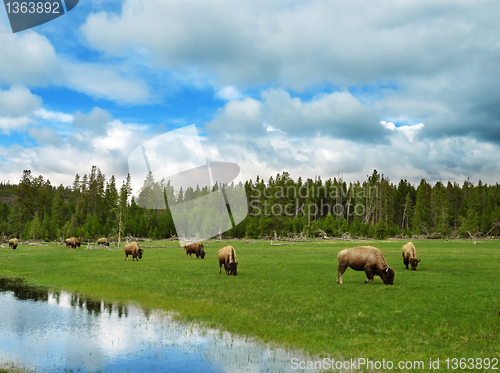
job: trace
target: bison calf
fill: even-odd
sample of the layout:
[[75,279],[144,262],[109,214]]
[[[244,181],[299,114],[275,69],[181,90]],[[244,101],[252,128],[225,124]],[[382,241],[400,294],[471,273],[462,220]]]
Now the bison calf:
[[202,243],[190,243],[192,244],[185,245],[184,248],[186,252],[186,259],[188,255],[192,258],[191,254],[195,253],[197,260],[200,256],[203,260],[205,256],[204,247]]
[[132,255],[133,259],[137,259],[138,262],[140,258],[141,259],[142,259],[143,249],[140,248],[137,242],[133,242],[126,244],[124,247],[125,256],[126,256],[125,260],[128,260],[128,255]]
[[371,281],[374,284],[373,276],[376,275],[380,276],[385,284],[393,284],[395,274],[393,268],[388,266],[382,253],[379,249],[369,246],[363,246],[342,250],[338,255],[338,274],[337,283],[342,285],[342,276],[348,266],[357,271],[365,271],[367,279],[364,283]]
[[9,248],[16,249],[18,245],[18,241],[17,238],[14,238],[9,240]]
[[237,268],[238,264],[236,261],[235,249],[231,246],[227,246],[219,250],[218,255],[219,264],[220,270],[221,275],[221,268],[223,264],[227,275],[232,275],[237,276]]
[[413,243],[409,242],[402,247],[402,251],[403,261],[406,268],[408,271],[408,265],[410,264],[412,270],[416,270],[418,264],[421,260],[416,257],[416,249]]

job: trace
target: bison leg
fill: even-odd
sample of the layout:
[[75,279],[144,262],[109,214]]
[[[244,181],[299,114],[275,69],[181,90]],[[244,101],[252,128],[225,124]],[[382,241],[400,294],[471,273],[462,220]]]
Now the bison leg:
[[407,270],[410,268],[408,268],[409,262],[409,256],[408,256],[404,254],[403,253],[403,258],[404,264]]
[[369,282],[371,279],[371,283],[374,284],[374,276],[372,271],[371,268],[367,267],[365,267],[364,270],[367,277],[367,280],[364,281],[365,284]]
[[343,284],[342,277],[342,276],[345,271],[347,267],[347,266],[343,264],[339,264],[338,269],[337,284]]

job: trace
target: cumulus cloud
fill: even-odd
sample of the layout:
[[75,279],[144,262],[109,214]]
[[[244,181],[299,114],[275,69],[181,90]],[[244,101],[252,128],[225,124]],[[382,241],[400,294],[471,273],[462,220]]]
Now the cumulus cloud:
[[483,182],[494,183],[498,181],[497,176],[500,171],[500,146],[465,137],[441,138],[433,140],[420,140],[416,137],[412,142],[403,134],[396,131],[390,135],[388,143],[363,143],[327,136],[307,138],[290,136],[277,132],[272,132],[243,141],[235,136],[223,140],[211,139],[219,149],[222,159],[236,163],[240,166],[244,177],[254,179],[257,175],[265,179],[285,171],[289,172],[294,178],[319,176],[325,178],[343,175],[345,180],[353,182],[363,180],[376,169],[396,183],[401,179],[406,179],[417,185],[423,177],[431,183],[441,180],[462,182],[468,178],[475,180],[482,179]]
[[[356,88],[358,95],[365,97],[372,110],[359,106],[366,123],[373,123],[366,138],[380,136],[384,129],[376,125],[381,119],[408,115],[425,124],[419,136],[471,136],[500,143],[499,111],[498,107],[500,78],[497,73],[497,35],[500,31],[497,19],[500,12],[500,4],[491,0],[474,3],[463,1],[376,1],[326,2],[321,0],[285,2],[276,0],[266,2],[242,0],[195,1],[125,0],[120,13],[102,12],[91,14],[82,27],[83,34],[91,46],[111,56],[147,56],[147,63],[178,72],[195,71],[216,87],[216,97],[232,101],[245,99],[237,94],[249,87],[260,87],[270,84],[283,90],[267,91],[269,104],[287,91],[301,91],[326,84],[340,87],[340,93],[329,95],[313,104],[334,107],[336,99],[339,121],[342,117],[341,107],[358,105],[349,95],[350,88]],[[328,123],[320,116],[326,109],[305,104],[300,108],[293,108],[294,102],[285,98],[280,104],[289,104],[290,111],[299,114],[297,118],[274,118],[270,125],[286,132],[285,125],[298,127],[305,110],[319,110],[315,123],[306,126],[335,128],[343,138],[353,136],[351,120],[358,121],[348,109],[344,125]],[[377,87],[371,92],[363,91],[365,87]],[[385,81],[395,89],[384,89]]]
[[462,64],[461,59],[470,60],[469,50],[482,46],[494,45],[494,39],[487,36],[496,18],[493,12],[483,13],[484,6],[499,7],[492,1],[486,1],[479,7],[467,2],[395,1],[366,3],[360,0],[343,3],[316,0],[304,2],[260,1],[197,1],[125,0],[120,14],[101,12],[90,16],[81,28],[87,39],[94,47],[111,54],[125,54],[132,48],[148,48],[159,63],[166,66],[201,65],[217,73],[223,81],[261,83],[272,80],[288,87],[297,87],[321,82],[326,78],[363,82],[395,75],[435,73]]
[[[476,2],[446,0],[439,2],[428,0],[331,2],[320,0],[303,1],[195,0],[123,0],[121,10],[104,11],[99,0],[93,2],[92,10],[80,30],[92,57],[86,59],[61,53],[47,38],[31,31],[0,39],[0,83],[13,87],[0,93],[0,131],[5,134],[25,129],[40,146],[19,156],[9,147],[5,148],[19,168],[31,164],[53,173],[90,168],[87,163],[108,164],[122,171],[126,169],[126,153],[147,139],[138,135],[144,128],[113,117],[103,109],[81,109],[74,115],[42,108],[41,99],[24,87],[65,87],[100,100],[113,101],[136,115],[144,109],[136,107],[157,99],[158,90],[173,91],[176,84],[190,87],[181,95],[186,102],[194,91],[212,87],[210,105],[222,105],[205,116],[206,146],[212,156],[234,161],[242,166],[246,177],[267,176],[286,170],[301,176],[335,176],[340,172],[354,180],[362,180],[375,168],[394,179],[405,178],[418,182],[421,178],[458,180],[498,174],[498,145],[500,141],[500,77],[498,73],[498,44],[500,4],[492,0]],[[41,118],[48,122],[69,123],[67,137],[60,138],[52,131],[31,123]],[[176,108],[175,118],[160,119],[166,123],[185,122],[183,108]],[[169,97],[164,96],[162,104],[169,105]],[[49,163],[62,156],[52,167]]]
[[29,128],[28,133],[39,145],[35,147],[26,147],[16,144],[0,146],[0,159],[7,160],[1,162],[2,172],[2,180],[8,180],[18,182],[23,169],[30,169],[35,174],[41,174],[55,185],[59,184],[70,185],[76,173],[82,174],[89,171],[92,165],[96,165],[109,177],[114,174],[120,181],[126,177],[128,170],[127,158],[132,150],[143,142],[148,139],[146,128],[140,125],[123,123],[118,120],[112,120],[107,126],[104,133],[97,136],[88,136],[81,132],[75,132],[66,138],[62,138],[56,131],[50,128]]
[[256,132],[263,132],[262,121],[262,115],[261,111],[262,103],[259,101],[251,98],[247,98],[243,100],[234,100],[229,102],[222,108],[218,110],[216,118],[205,125],[206,130],[213,133],[218,133],[222,135],[227,132],[232,133],[245,133],[252,135]]
[[11,130],[18,130],[25,129],[30,122],[31,124],[32,120],[31,119],[25,116],[21,117],[15,118],[4,117],[0,117],[0,128],[5,135],[9,135]]
[[51,80],[53,76],[58,74],[59,61],[53,46],[47,38],[32,31],[26,31],[21,33],[9,35],[3,35],[0,38],[0,49],[2,52],[0,55],[0,82],[8,84],[21,85],[46,84]]
[[73,126],[77,128],[81,129],[85,132],[89,132],[95,134],[101,134],[105,133],[108,123],[111,123],[112,117],[109,113],[102,109],[98,107],[94,107],[91,112],[87,114],[83,114],[79,112],[76,113],[73,118]]
[[49,145],[56,146],[62,144],[62,139],[59,135],[54,129],[45,127],[39,128],[30,128],[28,131],[29,136],[35,140],[36,140],[38,144],[42,146]]
[[363,105],[348,92],[335,92],[316,97],[309,101],[304,101],[298,98],[292,98],[288,92],[282,89],[274,89],[262,92],[263,105],[262,110],[265,121],[275,128],[291,134],[307,136],[328,134],[335,137],[357,139],[361,141],[380,141],[385,135],[384,128],[380,126],[377,113]]
[[61,66],[63,76],[61,84],[79,92],[84,93],[92,97],[110,99],[122,103],[146,103],[151,97],[148,85],[140,79],[135,79],[126,75],[126,72],[121,73],[119,67],[111,65],[107,65],[99,63],[74,63],[68,62]]
[[42,100],[39,96],[33,94],[26,87],[20,86],[11,86],[9,90],[0,90],[0,116],[11,117],[18,117],[34,111],[40,107]]
[[31,93],[30,90],[22,86],[12,86],[7,90],[0,90],[0,129],[4,135],[9,135],[11,131],[25,130],[33,121],[33,111],[38,109],[42,103],[42,99],[38,96]]
[[242,98],[242,94],[233,86],[226,86],[216,92],[215,97],[220,99],[229,101],[233,100],[237,100]]
[[306,137],[330,135],[339,138],[355,139],[360,141],[373,142],[385,141],[385,136],[389,134],[385,127],[381,126],[376,112],[364,105],[348,92],[335,92],[328,94],[324,94],[307,101],[295,97],[291,97],[290,93],[282,89],[270,89],[262,92],[260,100],[249,99],[229,101],[213,120],[205,125],[208,132],[246,133],[251,136],[268,131],[276,131],[293,135]]
[[58,56],[51,42],[46,37],[29,30],[24,32],[0,37],[0,83],[16,86],[24,85],[45,87],[51,85],[66,87],[93,97],[109,99],[122,103],[144,103],[151,99],[151,94],[148,85],[140,78],[133,78],[129,68],[119,65],[97,62],[89,63],[73,60]]
[[392,122],[381,121],[381,124],[385,127],[393,131],[395,131],[399,132],[405,136],[407,136],[406,137],[410,143],[412,143],[417,133],[424,127],[423,123],[419,123],[414,125],[405,125],[398,127]]
[[46,120],[54,121],[64,123],[70,123],[74,120],[72,115],[59,112],[49,111],[42,108],[41,108],[34,111],[34,114],[39,117]]

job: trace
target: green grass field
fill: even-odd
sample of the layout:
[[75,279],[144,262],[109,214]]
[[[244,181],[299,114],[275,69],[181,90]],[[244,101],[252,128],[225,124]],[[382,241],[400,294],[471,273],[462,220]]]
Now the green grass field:
[[[245,244],[241,241],[229,242],[235,248],[239,264],[237,277],[219,274],[217,251],[229,243],[211,242],[205,243],[206,259],[187,259],[182,248],[145,248],[143,259],[139,262],[125,261],[122,249],[68,249],[60,245],[36,246],[19,246],[17,250],[0,249],[0,273],[2,277],[21,277],[31,284],[81,293],[94,298],[118,302],[133,302],[149,308],[177,311],[180,320],[201,322],[206,325],[291,348],[300,349],[313,356],[327,356],[347,359],[360,357],[381,361],[424,361],[428,365],[429,359],[464,358],[500,358],[500,280],[498,274],[500,259],[500,241],[481,241],[476,246],[470,241],[414,240],[421,263],[416,271],[404,270],[400,247],[407,241],[363,241],[363,245],[374,245],[382,250],[388,263],[396,272],[394,285],[384,285],[380,278],[375,277],[375,285],[363,284],[366,274],[348,269],[343,277],[344,285],[336,284],[338,251],[362,244],[354,242],[327,241],[272,247],[268,241]],[[148,246],[173,245],[169,240],[144,244]]]

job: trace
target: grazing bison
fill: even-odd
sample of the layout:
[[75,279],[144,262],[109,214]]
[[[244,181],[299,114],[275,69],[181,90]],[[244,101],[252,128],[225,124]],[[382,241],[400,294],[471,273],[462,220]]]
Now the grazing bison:
[[76,247],[80,247],[81,245],[80,241],[77,238],[73,237],[72,237],[65,240],[67,249],[68,248],[70,248],[70,247],[75,249]]
[[9,240],[9,248],[16,249],[18,245],[18,239],[16,238],[14,238]]
[[410,264],[412,270],[416,270],[418,264],[421,260],[416,257],[416,250],[414,244],[411,242],[409,242],[402,247],[402,251],[403,261],[406,268],[408,271],[408,264]]
[[99,238],[97,241],[97,245],[104,245],[109,247],[109,241],[108,243],[107,238],[103,237],[104,238]]
[[142,259],[143,249],[140,248],[137,242],[133,242],[126,244],[124,247],[125,256],[126,256],[125,260],[128,260],[128,255],[132,255],[133,259],[137,259],[138,262],[140,258],[141,259]]
[[197,260],[200,256],[203,260],[205,256],[204,247],[202,243],[190,243],[192,244],[184,245],[184,248],[186,252],[186,259],[188,255],[192,258],[191,254],[195,253]]
[[219,264],[220,270],[221,275],[221,268],[223,264],[227,275],[232,275],[237,276],[237,268],[238,264],[236,261],[235,249],[231,246],[227,246],[219,250],[218,255]]
[[374,285],[373,277],[376,275],[380,276],[385,284],[393,284],[395,274],[393,268],[388,266],[382,253],[379,249],[369,246],[362,246],[343,250],[338,255],[338,274],[337,283],[342,285],[342,276],[348,266],[357,271],[365,271],[367,278],[364,283],[371,281]]

